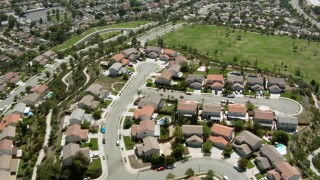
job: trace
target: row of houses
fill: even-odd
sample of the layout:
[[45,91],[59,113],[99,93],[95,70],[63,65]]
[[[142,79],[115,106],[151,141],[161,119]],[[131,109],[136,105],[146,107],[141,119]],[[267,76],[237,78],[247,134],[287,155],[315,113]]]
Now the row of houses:
[[11,72],[8,72],[1,77],[0,80],[0,91],[4,92],[9,82],[10,83],[15,84],[20,80],[19,77],[18,73],[10,71]]
[[48,64],[50,60],[55,60],[57,58],[57,54],[53,51],[50,50],[43,53],[44,54],[39,55],[32,60],[32,65],[39,65],[44,66]]
[[50,90],[49,90],[48,86],[44,85],[39,85],[32,87],[30,91],[31,93],[20,99],[19,102],[23,103],[29,106],[35,106],[40,103],[41,100],[48,94]]

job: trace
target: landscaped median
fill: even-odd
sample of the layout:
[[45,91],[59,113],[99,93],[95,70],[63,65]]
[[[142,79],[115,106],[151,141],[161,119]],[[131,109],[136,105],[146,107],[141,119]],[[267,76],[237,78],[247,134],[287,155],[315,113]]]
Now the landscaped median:
[[[88,30],[79,35],[76,35],[72,37],[63,43],[59,45],[51,49],[53,50],[62,50],[68,48],[69,48],[88,35],[92,33],[106,29],[113,28],[132,28],[137,27],[144,24],[150,23],[150,21],[129,21],[131,22],[127,22],[112,24],[100,27],[92,28],[91,28]],[[104,37],[106,36],[110,36],[108,35],[104,35]],[[115,33],[114,31],[113,33]],[[102,34],[104,34],[103,32]]]

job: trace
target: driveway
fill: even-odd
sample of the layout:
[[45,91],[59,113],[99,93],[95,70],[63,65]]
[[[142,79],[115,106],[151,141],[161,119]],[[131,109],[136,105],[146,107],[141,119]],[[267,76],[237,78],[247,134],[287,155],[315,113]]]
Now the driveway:
[[192,158],[196,158],[203,157],[203,153],[201,151],[203,150],[201,148],[197,148],[187,147],[189,152],[192,157]]
[[160,144],[160,149],[161,149],[163,154],[166,155],[170,155],[172,151],[171,148],[171,143],[169,142],[165,142],[167,143],[160,143],[159,146]]

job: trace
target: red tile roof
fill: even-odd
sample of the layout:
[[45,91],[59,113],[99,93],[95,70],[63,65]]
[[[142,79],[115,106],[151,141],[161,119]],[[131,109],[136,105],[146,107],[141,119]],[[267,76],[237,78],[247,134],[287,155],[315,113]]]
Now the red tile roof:
[[247,109],[245,105],[243,104],[229,104],[228,107],[228,112],[233,112],[242,113],[246,113],[247,111]]
[[67,128],[66,135],[67,136],[73,135],[78,136],[82,139],[88,139],[88,130],[82,130],[80,125],[76,124],[72,124],[74,125],[71,125]]
[[140,117],[138,116],[145,115],[149,117],[151,117],[154,112],[155,108],[152,106],[149,105],[145,106],[141,109],[136,109],[134,113],[134,118],[137,119]]
[[0,151],[3,150],[7,150],[12,151],[13,143],[13,141],[8,139],[4,139],[0,141]]
[[168,55],[170,56],[173,56],[176,52],[176,51],[169,49],[165,49],[164,48],[163,53]]
[[178,102],[178,108],[176,109],[180,110],[195,111],[197,110],[197,103],[195,102],[191,102],[182,100]]
[[234,129],[230,127],[215,123],[211,128],[211,132],[214,132],[220,135],[228,137],[232,134]]
[[228,141],[221,136],[211,136],[210,134],[209,138],[209,142],[210,141],[213,143],[220,143],[226,146],[228,143]]
[[255,110],[254,114],[254,118],[257,119],[261,119],[273,121],[275,116],[274,117],[274,113],[271,111],[267,111]]
[[212,82],[218,81],[223,82],[224,80],[224,79],[223,75],[217,74],[208,74],[207,76],[207,80],[214,81]]
[[31,89],[31,92],[35,92],[39,94],[41,94],[47,90],[48,90],[48,86],[44,85],[38,85],[34,87]]
[[5,126],[8,124],[12,123],[16,123],[14,124],[18,123],[18,122],[20,119],[20,114],[14,114],[14,113],[7,116],[4,116],[2,119],[2,123],[6,125]]
[[125,59],[124,55],[123,55],[120,53],[115,55],[110,59],[112,59],[118,62],[122,60],[124,57]]

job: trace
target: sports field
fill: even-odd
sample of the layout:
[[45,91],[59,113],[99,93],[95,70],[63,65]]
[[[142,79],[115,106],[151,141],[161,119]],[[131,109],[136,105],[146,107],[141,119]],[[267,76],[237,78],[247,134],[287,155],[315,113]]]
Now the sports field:
[[[193,25],[177,30],[162,37],[167,47],[177,47],[180,45],[187,45],[198,49],[199,52],[203,54],[219,60],[228,61],[233,61],[234,57],[237,57],[237,63],[240,64],[241,60],[248,60],[251,64],[252,67],[257,59],[259,69],[263,69],[267,68],[272,72],[274,68],[276,72],[287,72],[293,75],[298,66],[305,77],[308,80],[319,77],[320,73],[320,48],[319,43],[313,42],[308,42],[307,40],[293,39],[288,37],[278,36],[270,36],[258,34],[259,33],[241,31],[230,28],[215,26]],[[153,43],[158,41],[156,39]]]
[[65,49],[70,47],[79,41],[86,36],[90,34],[99,30],[101,30],[111,28],[132,28],[137,27],[141,25],[149,23],[151,21],[131,21],[129,22],[117,23],[105,26],[95,28],[91,28],[79,35],[74,36],[69,39],[63,43],[51,49],[56,50],[60,50]]

